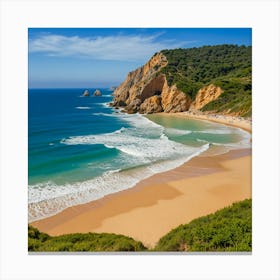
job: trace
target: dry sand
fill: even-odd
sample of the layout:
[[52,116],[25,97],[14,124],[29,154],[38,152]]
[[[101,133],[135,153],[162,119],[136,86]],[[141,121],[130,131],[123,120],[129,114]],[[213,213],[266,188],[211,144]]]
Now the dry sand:
[[102,199],[85,204],[71,207],[54,216],[32,223],[37,228],[52,235],[81,232],[106,232],[124,234],[142,242],[149,247],[153,247],[160,238],[172,229],[183,223],[187,223],[196,218],[216,211],[235,202],[251,197],[251,149],[230,151],[226,154],[215,156],[202,156],[196,157],[183,165],[173,170],[155,175],[140,182],[134,188],[110,195]]

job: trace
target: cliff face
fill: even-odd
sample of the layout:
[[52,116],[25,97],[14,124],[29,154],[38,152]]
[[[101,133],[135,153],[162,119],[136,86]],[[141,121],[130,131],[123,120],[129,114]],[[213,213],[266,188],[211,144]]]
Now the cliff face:
[[111,105],[115,107],[123,107],[126,112],[131,113],[136,113],[179,112],[191,110],[199,110],[211,112],[218,112],[237,115],[250,116],[251,108],[251,48],[231,45],[222,45],[220,46],[207,46],[199,48],[187,49],[164,50],[156,54],[143,66],[138,68],[128,74],[126,80],[118,87],[114,90],[114,99]]
[[190,109],[200,109],[210,102],[216,100],[223,92],[223,90],[219,87],[212,84],[209,85],[202,88],[198,91],[195,99],[193,103],[191,104]]
[[161,69],[167,65],[167,59],[162,53],[158,53],[151,58],[145,65],[129,73],[126,79],[114,92],[114,100],[112,105],[115,107],[124,107],[128,113],[134,113],[138,112],[143,113],[170,112],[177,112],[186,111],[190,107],[191,101],[190,97],[181,91],[177,89],[176,85],[168,86],[168,84],[165,75],[159,73]]

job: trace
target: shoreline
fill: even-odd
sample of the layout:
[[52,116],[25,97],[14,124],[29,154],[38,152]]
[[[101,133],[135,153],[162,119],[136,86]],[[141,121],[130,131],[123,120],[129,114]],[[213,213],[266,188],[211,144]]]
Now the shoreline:
[[[132,188],[108,195],[102,198],[91,202],[70,207],[53,216],[29,223],[42,231],[54,236],[64,234],[82,232],[82,233],[93,232],[101,233],[106,232],[126,235],[140,241],[149,248],[153,247],[160,238],[174,228],[181,224],[185,224],[196,218],[212,213],[235,202],[251,197],[251,149],[230,150],[226,154],[214,155],[200,154],[177,168],[164,172],[156,174],[139,182]],[[251,133],[251,123],[241,124],[239,119],[233,121],[233,117],[227,118],[217,118],[216,116],[187,114],[183,113],[169,113],[168,115],[179,117],[207,120],[238,127]]]
[[218,123],[240,128],[245,130],[248,132],[252,133],[252,123],[250,120],[239,117],[226,115],[218,114],[205,114],[198,112],[191,111],[186,111],[184,112],[170,113],[166,113],[162,112],[156,114],[161,114],[178,117],[188,118],[200,120],[204,120]]

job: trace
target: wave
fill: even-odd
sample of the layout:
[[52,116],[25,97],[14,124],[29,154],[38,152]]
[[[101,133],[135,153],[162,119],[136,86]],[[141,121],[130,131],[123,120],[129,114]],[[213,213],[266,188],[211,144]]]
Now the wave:
[[118,117],[117,114],[111,113],[112,114],[106,113],[98,112],[96,113],[92,113],[92,115],[99,116],[116,117]]
[[[219,146],[223,146],[227,152],[228,151],[237,149],[241,149],[250,148],[251,146],[251,134],[248,132],[242,129],[238,128],[234,128],[234,129],[232,132],[232,134],[239,134],[241,138],[241,140],[236,142],[223,143],[213,142],[209,142],[209,141],[197,138],[196,140],[199,142],[204,143],[209,143],[212,145]],[[215,133],[218,134],[224,134],[222,133]]]
[[100,105],[102,107],[107,108],[111,108],[109,104],[111,103],[109,102],[104,102],[100,103],[95,103],[93,104]]
[[135,186],[138,182],[155,174],[160,172],[164,172],[177,167],[208,149],[209,145],[208,144],[198,148],[192,149],[188,156],[177,158],[177,159],[161,161],[147,166],[136,168],[125,171],[121,171],[120,169],[107,171],[101,176],[90,180],[70,184],[58,185],[51,181],[29,186],[28,197],[29,205],[28,203],[29,222],[31,222],[54,215],[69,207],[99,199],[109,194],[115,193]]
[[176,135],[186,135],[192,133],[192,131],[186,130],[177,129],[173,128],[165,128],[164,130],[167,134]]
[[193,131],[193,133],[197,133],[210,134],[233,134],[235,133],[235,129],[225,128],[220,128],[218,129],[207,129],[200,131]]
[[[76,136],[61,140],[61,144],[72,145],[87,145],[102,144],[107,147],[111,148],[115,148],[123,153],[128,154],[132,156],[139,157],[143,159],[149,159],[151,162],[158,159],[165,159],[177,157],[188,152],[193,148],[170,140],[163,133],[157,138],[148,138],[148,135],[144,135],[132,129],[122,127],[122,128],[111,133],[100,134],[98,135]],[[151,135],[153,132],[151,130]]]
[[85,107],[81,106],[79,106],[74,108],[83,110],[87,109],[90,109],[90,107],[84,106]]

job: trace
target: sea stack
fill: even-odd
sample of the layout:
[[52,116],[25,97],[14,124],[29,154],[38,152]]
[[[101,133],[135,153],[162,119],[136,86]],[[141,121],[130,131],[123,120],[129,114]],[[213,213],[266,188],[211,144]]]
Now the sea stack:
[[93,96],[102,96],[101,91],[98,89],[96,89],[93,94]]
[[85,97],[90,95],[89,91],[87,90],[85,90],[82,96],[84,96]]

